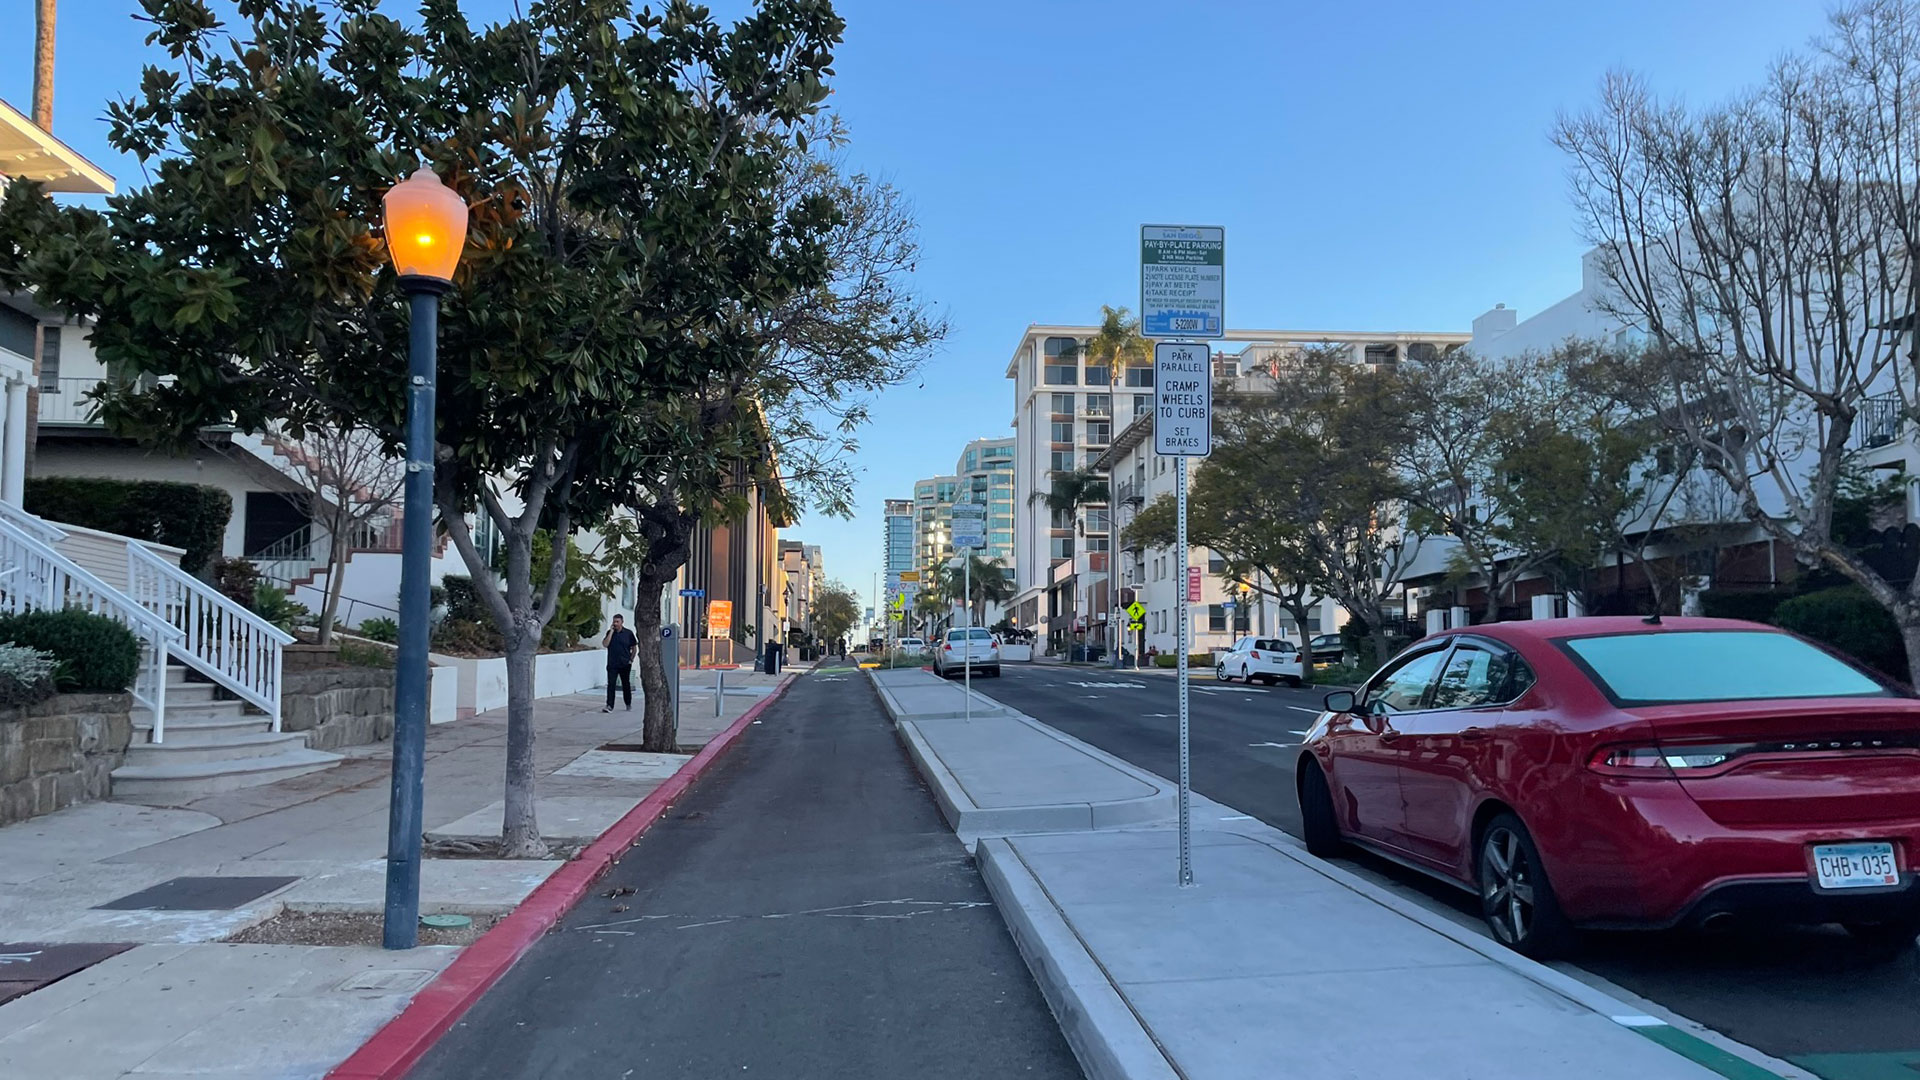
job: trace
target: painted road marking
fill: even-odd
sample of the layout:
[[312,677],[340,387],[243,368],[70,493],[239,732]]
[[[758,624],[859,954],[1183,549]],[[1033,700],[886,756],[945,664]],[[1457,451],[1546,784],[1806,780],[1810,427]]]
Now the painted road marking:
[[1222,817],[1218,820],[1225,821],[1238,821],[1255,820],[1251,815],[1231,815]]
[[1289,705],[1288,704],[1287,708],[1297,711],[1305,712],[1314,715],[1318,715],[1325,710]]
[[1083,688],[1146,688],[1144,684],[1140,684],[1128,682],[1116,682],[1112,681],[1102,682],[1074,681],[1069,684]]
[[1257,748],[1262,747],[1287,748],[1293,747],[1299,745],[1292,743],[1262,742],[1247,744],[1251,747]]

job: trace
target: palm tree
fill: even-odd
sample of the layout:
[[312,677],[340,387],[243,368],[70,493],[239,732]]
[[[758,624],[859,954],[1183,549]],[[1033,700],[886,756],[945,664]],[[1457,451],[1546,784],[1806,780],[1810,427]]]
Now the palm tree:
[[1015,591],[1004,564],[998,557],[985,558],[969,553],[970,567],[965,569],[942,565],[935,572],[937,587],[944,603],[960,599],[967,591],[966,575],[970,572],[970,594],[968,601],[973,617],[969,623],[980,626],[985,620],[985,611],[988,604],[1004,603],[1012,598]]
[[1071,513],[1083,505],[1108,503],[1110,494],[1106,477],[1087,468],[1080,468],[1071,471],[1054,473],[1051,490],[1040,494],[1051,511]]
[[1150,365],[1153,361],[1153,343],[1141,334],[1139,320],[1131,315],[1127,308],[1102,305],[1102,317],[1099,330],[1081,347],[1081,354],[1088,362],[1099,363],[1104,362],[1117,374],[1128,365]]

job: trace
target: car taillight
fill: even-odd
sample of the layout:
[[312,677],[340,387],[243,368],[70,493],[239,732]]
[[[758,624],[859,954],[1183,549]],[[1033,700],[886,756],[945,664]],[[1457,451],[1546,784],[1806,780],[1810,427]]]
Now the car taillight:
[[1648,745],[1603,747],[1594,754],[1588,763],[1594,771],[1617,776],[1661,777],[1694,771],[1714,769],[1755,748],[1750,744],[1668,746]]
[[1251,659],[1259,659],[1261,654],[1257,651],[1251,651]]

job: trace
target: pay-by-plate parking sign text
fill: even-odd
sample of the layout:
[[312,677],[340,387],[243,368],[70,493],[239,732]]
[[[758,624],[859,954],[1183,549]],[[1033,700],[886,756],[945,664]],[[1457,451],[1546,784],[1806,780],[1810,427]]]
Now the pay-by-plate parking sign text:
[[1154,448],[1157,455],[1203,457],[1210,453],[1211,377],[1210,349],[1205,344],[1161,343],[1155,346]]
[[1141,226],[1141,333],[1148,338],[1215,338],[1224,336],[1224,229],[1220,227],[1156,225]]

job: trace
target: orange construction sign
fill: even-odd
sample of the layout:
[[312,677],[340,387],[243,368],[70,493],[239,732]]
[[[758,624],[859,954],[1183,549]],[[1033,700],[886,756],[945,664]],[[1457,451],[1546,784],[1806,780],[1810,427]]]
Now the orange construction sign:
[[711,638],[729,638],[731,633],[733,614],[733,602],[729,600],[712,600],[708,605],[707,636]]

